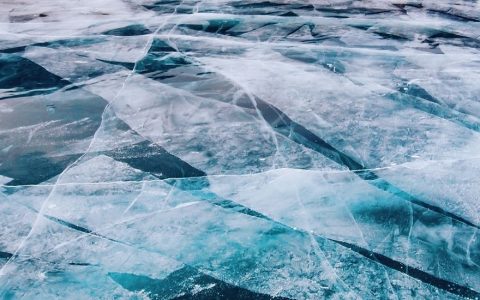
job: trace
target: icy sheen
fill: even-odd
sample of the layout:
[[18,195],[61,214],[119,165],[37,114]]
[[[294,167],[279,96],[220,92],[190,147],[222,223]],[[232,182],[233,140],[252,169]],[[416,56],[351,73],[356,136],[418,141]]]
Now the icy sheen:
[[0,299],[464,299],[480,299],[480,3],[476,0],[315,0],[305,1],[167,0],[0,0]]

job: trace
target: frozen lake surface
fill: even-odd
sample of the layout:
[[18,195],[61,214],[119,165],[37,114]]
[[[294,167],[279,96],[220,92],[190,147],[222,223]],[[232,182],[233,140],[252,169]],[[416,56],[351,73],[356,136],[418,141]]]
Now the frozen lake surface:
[[287,1],[183,0],[0,0],[0,299],[480,299],[480,4],[474,0],[362,0]]

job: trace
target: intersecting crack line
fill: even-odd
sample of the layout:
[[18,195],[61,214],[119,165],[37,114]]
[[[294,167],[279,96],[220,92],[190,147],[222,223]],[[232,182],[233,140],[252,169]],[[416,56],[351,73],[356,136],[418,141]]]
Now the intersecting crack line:
[[[260,213],[254,211],[256,215],[234,210],[234,212],[244,214],[252,218],[259,218],[277,225],[281,227],[286,228],[290,231],[309,236],[315,237],[315,239],[327,240],[341,245],[381,265],[389,266],[391,268],[423,282],[429,284],[436,286],[438,288],[460,295],[459,293],[466,293],[473,298],[480,295],[479,293],[471,289],[449,281],[444,279],[438,278],[428,273],[394,260],[379,253],[374,252],[349,243],[325,237],[305,231],[304,229],[293,228],[285,224]],[[226,201],[240,207],[244,207],[243,205],[231,200],[223,200],[223,201],[207,199],[201,199],[200,201],[196,201],[185,203],[169,209],[161,209],[138,216],[132,217],[96,230],[91,230],[87,233],[81,230],[82,235],[76,238],[58,245],[47,253],[54,251],[59,248],[67,245],[77,240],[93,235],[103,237],[97,233],[109,229],[121,224],[135,222],[162,212],[170,211],[192,205],[198,204],[205,201],[226,210],[232,210],[228,207],[224,207],[222,203]],[[150,249],[147,247],[139,247],[127,242],[107,238],[111,241],[120,243],[134,248],[152,252],[171,257],[171,256],[161,251]],[[406,273],[404,270],[411,268],[412,272]],[[450,287],[447,289],[443,287],[446,283]]]
[[[22,184],[16,185],[0,184],[0,187],[8,188],[33,187],[51,187],[55,185],[61,186],[80,185],[92,185],[115,184],[125,184],[147,182],[159,182],[169,180],[181,179],[184,177],[171,177],[164,179],[131,180],[126,180],[94,182],[69,182],[49,184]],[[279,170],[300,170],[317,174],[351,174],[351,170],[319,170],[321,169],[308,170],[292,168],[278,168],[274,170],[269,170],[255,173],[243,174],[245,173],[233,174],[210,174],[203,176],[191,177],[191,178],[214,177],[235,177],[237,176],[244,177],[278,171]],[[478,157],[474,157],[454,159],[432,160],[417,160],[396,165],[374,168],[366,168],[365,171],[378,171],[393,170],[402,168],[409,169],[417,169],[409,167],[413,163],[426,163],[430,164],[437,163],[451,163],[463,161],[479,160],[480,156]],[[150,141],[148,138],[141,135],[141,136]]]
[[[165,22],[158,27],[151,35],[144,47],[142,55],[135,63],[133,68],[126,77],[121,87],[112,100],[112,101],[107,104],[104,109],[101,116],[101,121],[97,129],[94,134],[88,147],[84,153],[78,158],[70,164],[59,174],[57,179],[46,199],[43,202],[35,220],[32,225],[31,229],[14,252],[11,258],[9,258],[5,264],[0,268],[0,276],[5,276],[4,271],[9,265],[12,261],[12,260],[24,246],[26,242],[31,236],[34,232],[36,227],[41,219],[40,217],[43,213],[46,206],[50,199],[55,193],[57,186],[61,179],[64,174],[90,152],[90,150],[95,142],[97,137],[99,133],[102,129],[106,112],[111,106],[118,98],[123,91],[129,78],[135,74],[136,69],[138,61],[148,53],[148,50],[152,43],[155,37],[161,29],[163,27],[167,24],[169,18],[166,18]],[[176,14],[177,7],[174,11],[170,16],[170,17]],[[184,2],[182,1],[179,5]]]
[[[435,205],[424,201],[397,187],[370,170],[370,169],[359,163],[353,158],[341,151],[337,149],[314,133],[295,121],[291,119],[282,111],[268,102],[262,100],[265,104],[265,113],[273,113],[277,114],[276,119],[269,122],[270,126],[278,126],[274,123],[279,122],[283,126],[289,126],[290,130],[289,136],[284,132],[283,128],[279,128],[277,131],[297,144],[301,144],[323,155],[340,165],[345,166],[354,174],[373,186],[379,189],[399,197],[407,201],[427,209],[443,215],[472,227],[480,228],[480,226],[464,218]],[[220,74],[237,86],[237,82],[220,70],[216,68],[210,67],[213,71]],[[290,136],[293,129],[295,137]]]
[[[295,187],[295,193],[296,199],[299,205],[300,205],[301,211],[304,216],[306,222],[307,228],[303,228],[303,225],[301,230],[302,230],[307,234],[310,240],[312,249],[315,249],[315,254],[317,251],[322,254],[321,258],[323,258],[327,265],[329,269],[333,273],[336,278],[341,284],[343,286],[348,290],[356,294],[351,288],[337,273],[335,269],[328,259],[326,253],[321,249],[317,240],[315,239],[312,228],[308,228],[308,224],[311,218],[311,216],[308,212],[299,194],[298,187],[295,181],[294,185]],[[290,226],[280,222],[285,226]]]

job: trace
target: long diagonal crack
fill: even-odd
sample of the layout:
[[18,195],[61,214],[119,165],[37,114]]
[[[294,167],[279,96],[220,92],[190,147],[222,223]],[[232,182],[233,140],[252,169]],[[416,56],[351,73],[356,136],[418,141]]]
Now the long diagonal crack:
[[[101,120],[98,128],[95,132],[85,152],[73,162],[66,167],[58,176],[53,187],[47,197],[43,202],[40,209],[38,214],[34,221],[28,234],[24,237],[19,245],[12,255],[7,261],[0,269],[0,274],[3,275],[4,271],[11,261],[23,247],[28,239],[30,238],[34,231],[40,219],[40,216],[43,215],[44,210],[50,199],[55,193],[57,186],[56,184],[59,183],[63,175],[70,169],[84,158],[90,151],[96,140],[96,139],[102,128],[105,116],[106,113],[111,106],[119,96],[124,89],[129,78],[135,74],[137,63],[136,63],[131,71],[126,77],[121,87],[114,97],[111,102],[106,105],[101,115]],[[148,50],[152,43],[155,36],[164,25],[168,23],[168,17],[164,23],[160,25],[150,37],[150,38],[144,46],[142,55],[140,58],[145,56],[148,52]],[[176,10],[171,14],[174,15]]]
[[[435,287],[460,296],[475,299],[480,298],[480,293],[468,287],[435,276],[411,266],[388,257],[384,255],[361,247],[350,243],[324,237],[317,234],[313,234],[300,229],[291,227],[234,201],[222,198],[212,192],[201,190],[182,189],[190,193],[195,197],[227,210],[232,211],[271,222],[286,230],[306,236],[312,235],[320,241],[329,240],[363,256],[383,266],[397,271]],[[80,226],[56,217],[44,215],[45,218],[60,225],[82,233],[84,237],[91,235],[127,246],[136,248],[136,246],[120,240],[107,237],[98,233],[108,228],[114,227],[120,223],[116,223],[100,229],[92,230],[84,226]],[[167,180],[171,184],[181,188],[183,186],[175,180]],[[139,218],[147,217],[166,210],[161,210],[149,213]],[[122,221],[121,223],[135,221],[139,221],[138,217],[131,220]],[[10,259],[17,254],[4,254]],[[153,251],[146,248],[141,247],[142,250],[149,251]],[[168,253],[159,252],[168,257]]]

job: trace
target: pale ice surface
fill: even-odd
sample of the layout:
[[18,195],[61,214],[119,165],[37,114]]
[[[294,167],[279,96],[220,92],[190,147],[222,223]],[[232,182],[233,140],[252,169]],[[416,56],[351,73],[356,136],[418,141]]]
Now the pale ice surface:
[[475,0],[350,0],[271,1],[203,0],[41,0],[0,0],[0,299],[480,299],[480,4]]

